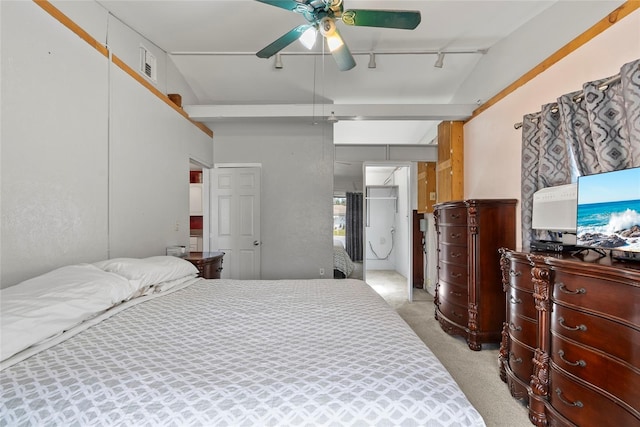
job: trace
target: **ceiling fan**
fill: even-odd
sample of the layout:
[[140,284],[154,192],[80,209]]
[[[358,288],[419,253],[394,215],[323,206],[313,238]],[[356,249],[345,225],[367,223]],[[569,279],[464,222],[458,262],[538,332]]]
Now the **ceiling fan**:
[[418,26],[421,20],[420,11],[378,10],[359,9],[343,10],[343,0],[255,0],[257,1],[301,14],[308,22],[294,28],[255,54],[261,58],[269,58],[293,42],[299,39],[309,49],[314,45],[318,30],[327,41],[328,47],[340,70],[344,71],[352,69],[356,64],[353,56],[344,42],[335,24],[336,19],[340,19],[345,25],[406,29],[412,30]]

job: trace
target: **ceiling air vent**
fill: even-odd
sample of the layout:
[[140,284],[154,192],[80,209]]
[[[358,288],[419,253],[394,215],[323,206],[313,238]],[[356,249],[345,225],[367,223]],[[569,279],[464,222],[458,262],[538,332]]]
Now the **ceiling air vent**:
[[141,45],[140,48],[140,71],[147,77],[154,82],[157,82],[156,63],[156,59],[145,47]]

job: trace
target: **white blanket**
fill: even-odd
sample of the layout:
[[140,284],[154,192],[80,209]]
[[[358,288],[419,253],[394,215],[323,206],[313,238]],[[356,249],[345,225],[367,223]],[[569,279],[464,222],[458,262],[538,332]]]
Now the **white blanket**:
[[0,425],[186,425],[227,426],[337,425],[480,426],[485,424],[444,367],[398,315],[364,281],[348,280],[257,281],[203,280],[167,295],[143,298],[93,326],[0,372]]

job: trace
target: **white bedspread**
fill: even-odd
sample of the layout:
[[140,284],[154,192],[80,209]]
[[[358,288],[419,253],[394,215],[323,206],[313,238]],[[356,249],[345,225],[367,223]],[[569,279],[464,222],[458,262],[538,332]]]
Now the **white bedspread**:
[[135,304],[93,326],[0,372],[0,425],[70,426],[74,425],[231,426],[334,425],[483,426],[483,420],[442,365],[398,315],[362,280],[262,281],[203,280],[178,291]]

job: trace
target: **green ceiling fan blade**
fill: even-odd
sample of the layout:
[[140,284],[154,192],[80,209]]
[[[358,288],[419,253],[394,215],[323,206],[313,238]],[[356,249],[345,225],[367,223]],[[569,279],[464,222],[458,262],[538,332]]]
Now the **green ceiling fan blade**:
[[337,46],[332,49],[330,48],[331,53],[340,71],[346,71],[351,69],[355,67],[356,63],[351,53],[346,44],[342,39],[337,29],[336,28],[332,37],[340,40],[339,46]]
[[268,58],[279,52],[290,44],[299,39],[306,30],[312,26],[307,24],[303,24],[294,28],[267,46],[255,54],[261,58]]
[[419,11],[406,11],[384,10],[364,10],[355,9],[351,10],[347,10],[343,12],[341,18],[346,25],[392,28],[401,29],[407,29],[411,30],[416,28],[421,22],[421,15]]
[[284,9],[292,11],[296,10],[299,7],[301,3],[293,0],[256,0],[256,1]]

